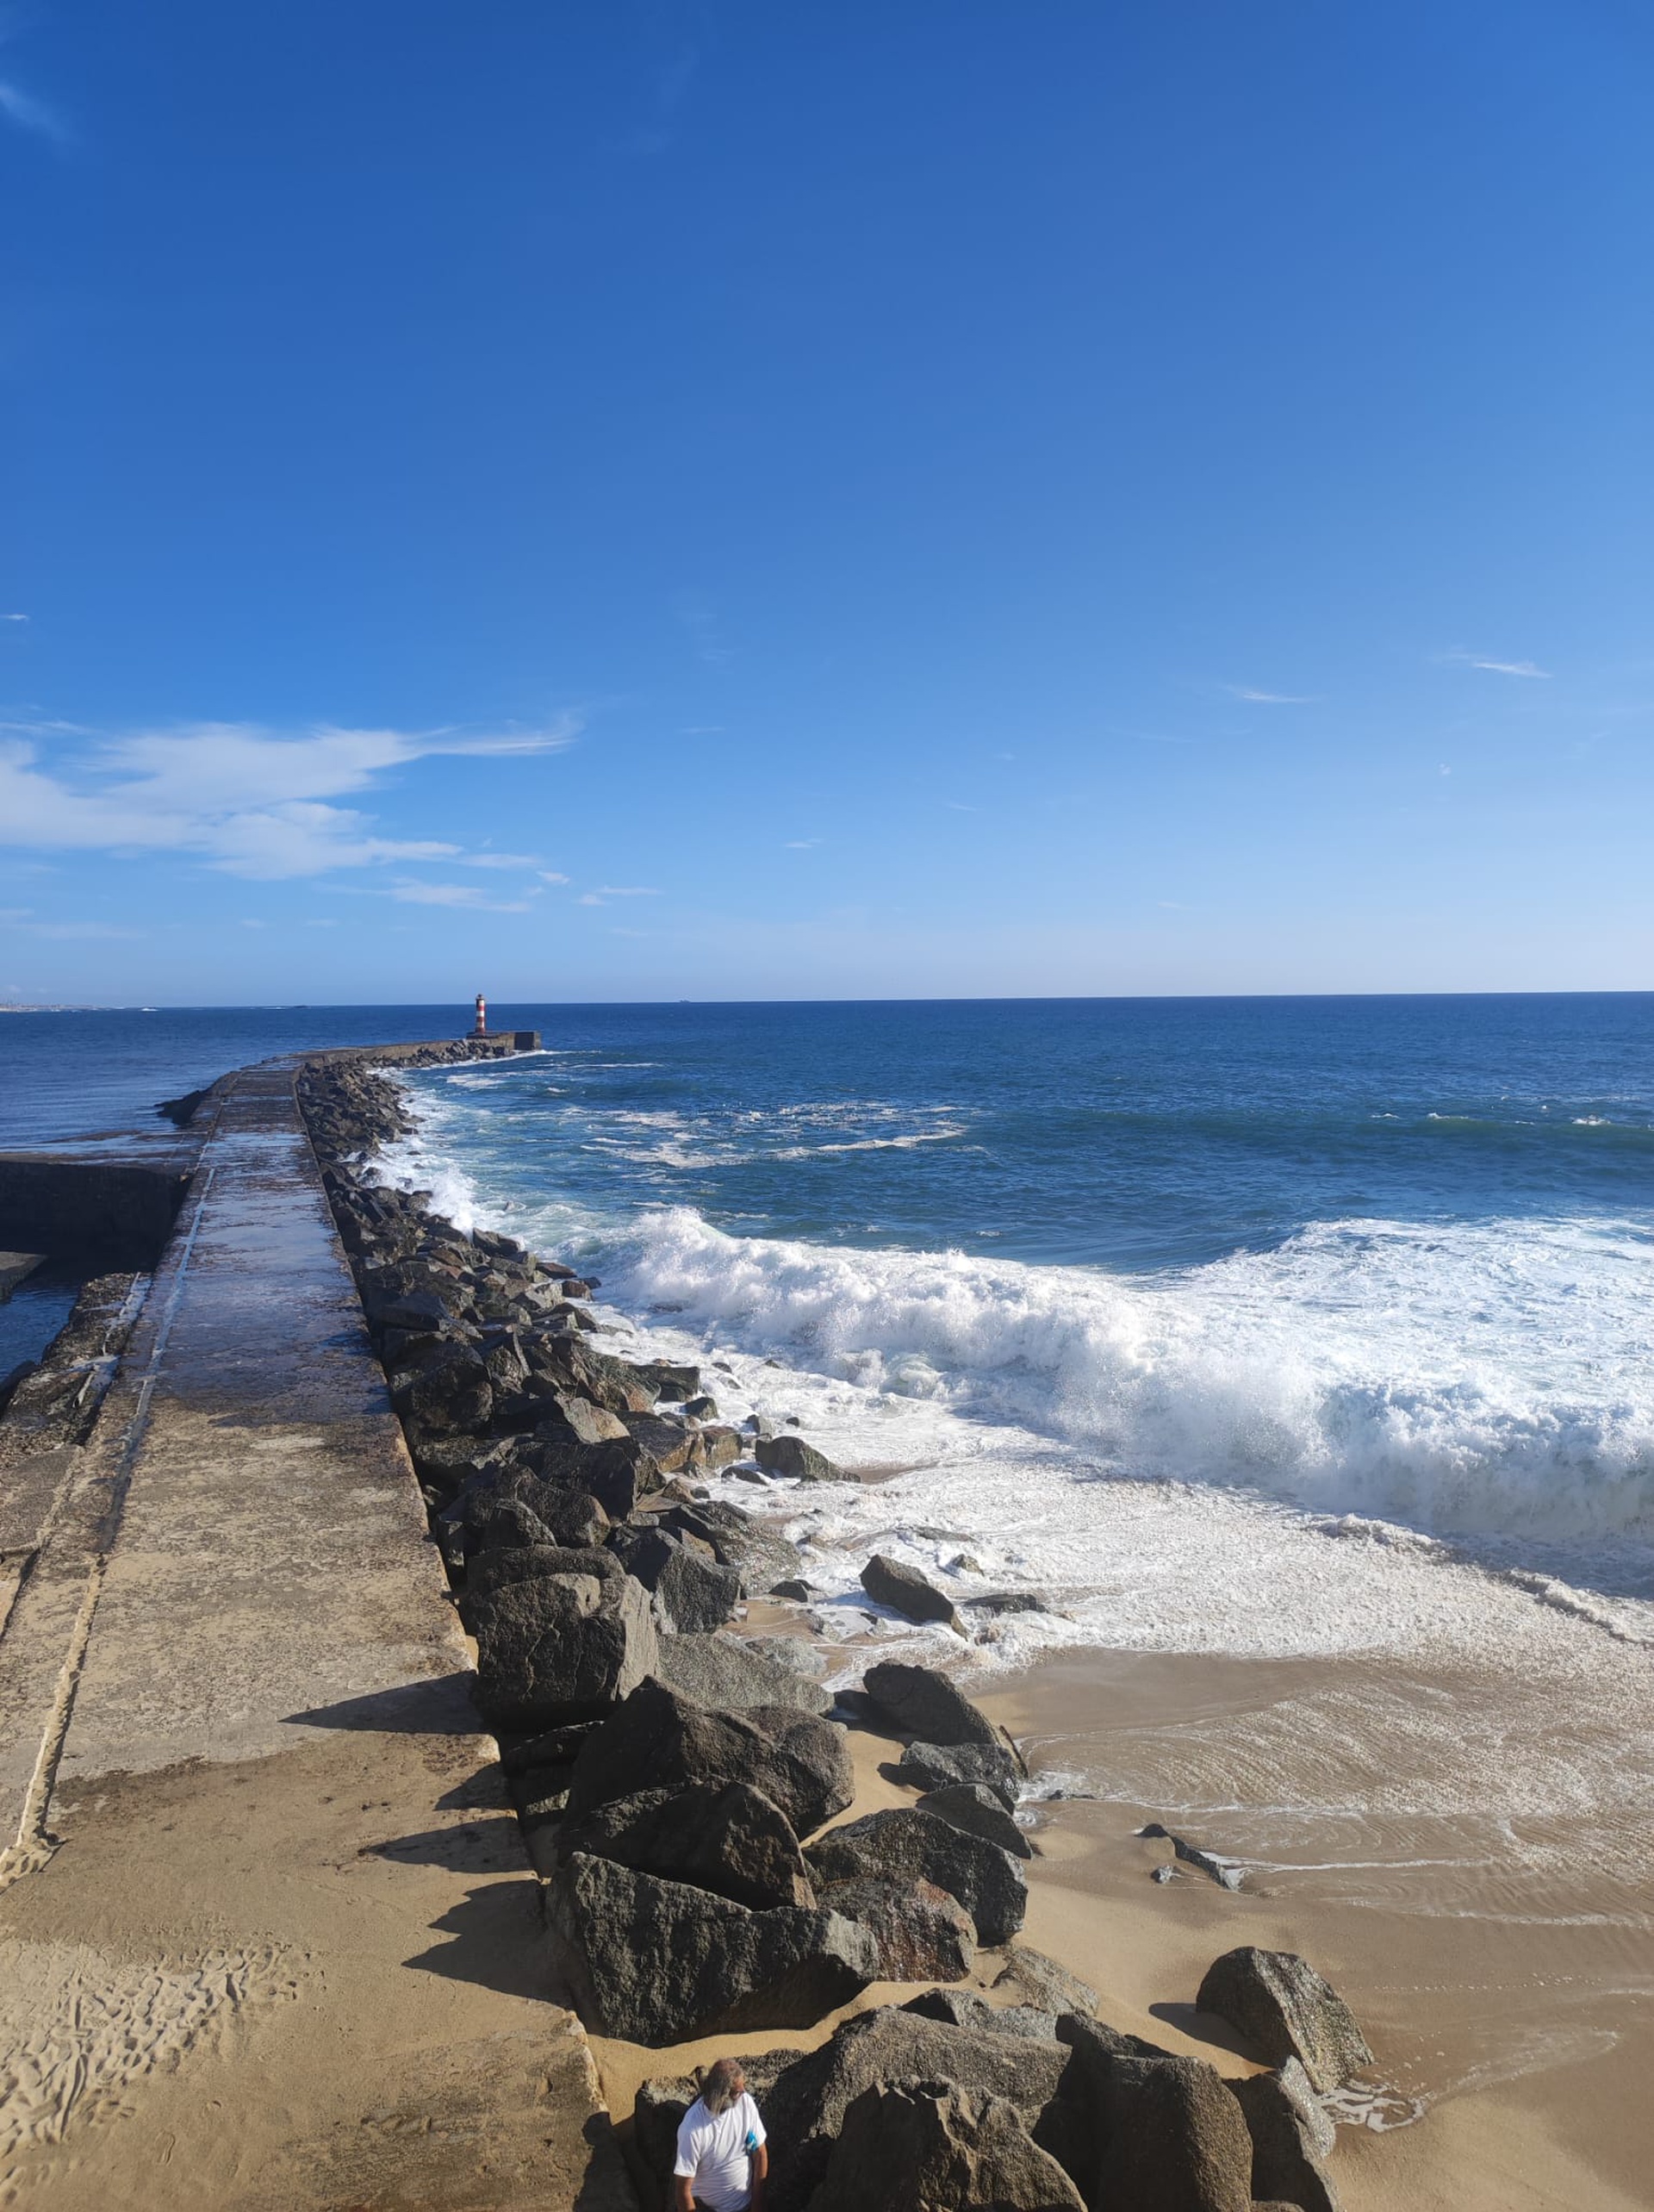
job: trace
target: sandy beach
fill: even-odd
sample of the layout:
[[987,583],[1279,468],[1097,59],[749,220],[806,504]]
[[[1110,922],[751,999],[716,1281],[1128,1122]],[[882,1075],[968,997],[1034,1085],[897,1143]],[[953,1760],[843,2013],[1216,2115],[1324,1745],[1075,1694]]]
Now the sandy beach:
[[[1212,1957],[1241,1942],[1300,1952],[1350,2001],[1375,2048],[1376,2067],[1343,2101],[1333,2174],[1350,2212],[1631,2212],[1647,2203],[1640,2086],[1654,2058],[1654,1941],[1629,1829],[1616,1849],[1589,1820],[1524,1825],[1520,1842],[1496,1799],[1421,1834],[1412,1818],[1385,1811],[1375,1779],[1417,1750],[1407,1717],[1421,1700],[1446,1701],[1464,1713],[1466,1746],[1464,1782],[1489,1731],[1589,1726],[1583,1700],[1502,1674],[1427,1677],[1392,1666],[1085,1652],[1054,1657],[1015,1676],[974,1680],[976,1700],[1023,1746],[1036,1785],[1099,1791],[1035,1804],[1025,1942],[1059,1960],[1098,1990],[1100,2018],[1236,2076],[1259,2070],[1225,2023],[1195,2009],[1194,1994]],[[812,2030],[710,2038],[660,2051],[593,2037],[606,2102],[621,2122],[642,2079],[685,2072],[724,2053],[818,2045],[847,2016],[913,1994],[904,1985],[876,1985]],[[897,1739],[854,1729],[858,1797],[842,1821],[912,1798],[880,1770],[900,1752]],[[1244,1862],[1236,1891],[1185,1865],[1165,1883],[1152,1879],[1172,1847],[1135,1833],[1157,1819],[1201,1847]],[[1312,1718],[1359,1709],[1370,1719],[1346,1740]],[[973,1983],[988,1992],[1002,1956],[983,1951]],[[748,1625],[773,1630],[798,1618],[761,1605]],[[1222,1801],[1225,1816],[1194,1823],[1176,1809]],[[1627,1688],[1644,1673],[1642,1654],[1626,1654]]]

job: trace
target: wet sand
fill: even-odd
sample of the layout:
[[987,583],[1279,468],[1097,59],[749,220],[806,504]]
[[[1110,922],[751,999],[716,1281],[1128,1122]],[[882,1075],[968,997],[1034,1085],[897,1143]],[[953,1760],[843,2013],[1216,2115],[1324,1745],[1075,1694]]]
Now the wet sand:
[[[1267,1661],[1084,1651],[976,1690],[984,1708],[1019,1735],[1037,1773],[1066,1774],[1101,1798],[1042,1808],[1026,1939],[1061,1956],[1104,1991],[1104,2016],[1160,2036],[1175,2022],[1221,2066],[1233,2071],[1222,2029],[1188,2010],[1209,1958],[1244,1941],[1305,1953],[1353,2004],[1377,2056],[1371,2109],[1352,2097],[1334,2167],[1350,2212],[1408,2207],[1625,2208],[1648,2205],[1654,2128],[1644,2087],[1654,2069],[1654,1897],[1626,1715],[1581,1684],[1526,1683],[1508,1674],[1426,1674],[1384,1660]],[[1541,1818],[1527,1809],[1533,1764],[1547,1746],[1555,1759],[1612,1758],[1627,1782],[1626,1817],[1605,1819],[1599,1791]],[[1239,1893],[1185,1866],[1164,1885],[1148,1877],[1171,1847],[1134,1833],[1156,1819],[1198,1846],[1245,1863]],[[1646,1680],[1645,1654],[1626,1653],[1630,1683]]]

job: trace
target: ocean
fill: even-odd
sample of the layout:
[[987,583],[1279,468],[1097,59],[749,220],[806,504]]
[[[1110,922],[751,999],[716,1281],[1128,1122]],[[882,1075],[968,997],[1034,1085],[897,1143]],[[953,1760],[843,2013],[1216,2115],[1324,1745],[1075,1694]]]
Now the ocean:
[[1068,1618],[1006,1628],[1007,1657],[1054,1636],[1254,1648],[1261,1626],[1199,1566],[1211,1546],[1320,1539],[1293,1622],[1270,1628],[1270,1649],[1391,1637],[1400,1624],[1328,1566],[1334,1536],[1473,1562],[1639,1642],[1654,1632],[1654,995],[533,1008],[546,1052],[508,1065],[428,1072],[409,1081],[421,1131],[395,1168],[460,1217],[503,1227],[600,1274],[618,1314],[715,1363],[731,1402],[793,1418],[845,1463],[911,1470],[843,1511],[863,1525],[899,1498],[917,1564],[973,1547],[991,1579],[1050,1585]]
[[[1319,1540],[1294,1619],[1269,1630],[1271,1649],[1393,1636],[1400,1624],[1327,1566],[1340,1536],[1529,1580],[1624,1637],[1654,1637],[1654,994],[1618,995],[499,1007],[496,1025],[539,1027],[543,1055],[407,1078],[421,1132],[393,1166],[460,1218],[505,1227],[600,1274],[616,1316],[724,1368],[723,1395],[804,1425],[845,1463],[911,1470],[843,1510],[858,1526],[899,1497],[919,1564],[973,1547],[992,1578],[1051,1585],[1066,1617],[1006,1628],[1007,1656],[1054,1636],[1253,1648],[1262,1625],[1203,1580],[1209,1546]],[[297,1008],[9,1016],[0,1027],[0,1143],[17,1145],[94,1128],[154,1126],[152,1104],[249,1059],[305,1045],[455,1033],[454,1008]]]

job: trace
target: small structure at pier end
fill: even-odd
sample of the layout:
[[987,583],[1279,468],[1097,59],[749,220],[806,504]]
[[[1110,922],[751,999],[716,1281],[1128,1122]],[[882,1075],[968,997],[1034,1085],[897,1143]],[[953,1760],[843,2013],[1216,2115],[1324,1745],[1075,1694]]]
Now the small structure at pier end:
[[486,1000],[484,994],[479,991],[476,999],[476,1016],[472,1035],[480,1037],[488,1035]]

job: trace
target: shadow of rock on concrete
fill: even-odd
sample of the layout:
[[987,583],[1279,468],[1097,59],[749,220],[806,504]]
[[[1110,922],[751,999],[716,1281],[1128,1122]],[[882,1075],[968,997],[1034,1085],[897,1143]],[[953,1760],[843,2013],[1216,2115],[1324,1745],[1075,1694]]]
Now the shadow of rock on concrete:
[[483,1733],[483,1724],[469,1695],[475,1676],[469,1669],[453,1671],[283,1716],[283,1725],[405,1734],[476,1736]]
[[549,1934],[544,1924],[539,1885],[530,1877],[519,1881],[495,1881],[471,1890],[429,1925],[433,1932],[449,1939],[403,1961],[407,1966],[526,1999],[549,2002],[553,1980]]
[[514,1815],[502,1810],[490,1817],[399,1836],[362,1847],[359,1856],[375,1856],[393,1862],[442,1867],[458,1873],[494,1873],[520,1874],[524,1870],[524,1851],[520,1830]]

